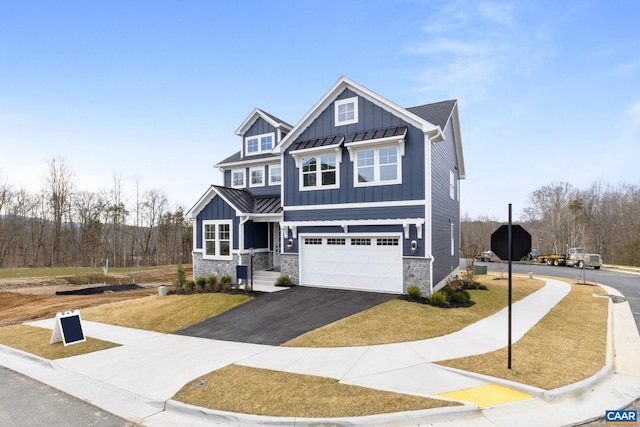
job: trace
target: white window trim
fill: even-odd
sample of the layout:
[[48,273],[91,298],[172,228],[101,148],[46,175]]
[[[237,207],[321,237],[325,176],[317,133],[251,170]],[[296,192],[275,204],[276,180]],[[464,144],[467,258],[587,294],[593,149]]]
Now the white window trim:
[[[234,188],[246,188],[246,169],[232,169],[231,172],[231,187]],[[234,174],[236,174],[237,173],[242,173],[243,179],[243,184],[241,185],[235,185],[234,182]]]
[[[335,189],[340,187],[340,166],[342,162],[342,151],[340,146],[332,146],[330,147],[318,147],[310,149],[300,150],[291,153],[299,173],[299,191],[313,191],[329,189]],[[303,176],[302,159],[305,158],[314,157],[318,158],[327,155],[335,155],[336,159],[336,184],[323,186],[321,185],[317,185],[313,187],[303,187]],[[316,183],[321,182],[321,168],[315,171],[317,176]]]
[[[299,191],[313,191],[339,188],[340,170],[340,162],[336,153],[332,152],[323,152],[319,153],[309,154],[303,157],[300,157],[299,178]],[[329,185],[322,185],[322,170],[319,161],[322,156],[336,156],[336,166],[335,173],[336,175],[335,184]],[[304,187],[304,175],[302,165],[302,159],[314,157],[317,159],[317,170],[315,171],[316,179],[316,186]]]
[[[391,144],[382,144],[378,142],[364,143],[356,143],[348,144],[347,148],[350,154],[350,158],[353,165],[353,177],[354,187],[361,187],[402,184],[402,160],[404,156],[404,139],[403,139]],[[387,148],[397,147],[398,151],[397,166],[397,180],[381,181],[380,178],[380,165],[379,161],[380,149]],[[358,182],[357,154],[362,151],[366,151],[369,150],[374,150],[374,181],[368,182]]]
[[[202,223],[202,255],[203,259],[218,260],[233,260],[233,220],[203,220]],[[206,254],[206,246],[205,231],[207,225],[215,225],[216,231],[216,237],[215,241],[216,247],[216,253],[220,253],[220,241],[218,237],[219,235],[219,225],[229,225],[229,256],[215,256]]]
[[[261,166],[257,167],[253,167],[249,169],[249,174],[248,181],[249,187],[261,187],[265,186],[265,168],[264,166]],[[262,182],[258,184],[254,184],[252,181],[253,172],[255,171],[261,171],[262,175]]]
[[[282,183],[282,167],[279,165],[268,165],[268,173],[269,185],[281,185]],[[271,172],[273,168],[277,168],[280,169],[280,181],[272,181],[272,177]]]
[[[275,135],[274,131],[273,132],[263,134],[247,136],[244,139],[245,156],[249,156],[267,153],[271,153],[276,144],[275,143]],[[262,149],[262,143],[261,138],[271,136],[272,140],[272,145],[271,149],[265,150]],[[257,139],[258,141],[257,151],[253,152],[249,152],[248,147],[248,141],[251,139]]]
[[450,179],[449,188],[450,192],[449,193],[450,199],[455,200],[455,175],[453,171],[451,169],[450,171]]
[[[352,124],[358,122],[358,97],[352,97],[350,98],[343,99],[334,101],[334,120],[335,126],[340,126]],[[339,110],[339,106],[349,104],[353,102],[354,108],[354,118],[350,120],[339,121],[339,116],[338,112]]]
[[451,232],[451,256],[454,256],[455,254],[455,237],[454,232],[455,230],[454,223],[452,223],[450,224]]

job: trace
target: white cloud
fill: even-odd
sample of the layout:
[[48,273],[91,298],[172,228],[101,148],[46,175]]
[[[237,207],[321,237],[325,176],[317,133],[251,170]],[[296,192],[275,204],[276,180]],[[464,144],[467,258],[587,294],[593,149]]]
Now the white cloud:
[[500,2],[486,2],[478,3],[459,1],[443,5],[429,12],[429,23],[423,27],[422,40],[414,40],[404,49],[408,54],[425,59],[427,65],[421,70],[417,72],[420,90],[438,90],[455,91],[456,98],[476,98],[479,93],[481,97],[491,92],[493,88],[502,86],[506,78],[514,75],[527,76],[535,72],[535,64],[552,51],[549,46],[552,42],[547,28],[542,24],[531,25],[527,13],[519,20],[516,12],[522,12],[515,4]]
[[478,4],[478,11],[481,16],[495,23],[501,24],[506,27],[512,27],[514,23],[513,14],[514,8],[512,4],[506,3],[482,2]]

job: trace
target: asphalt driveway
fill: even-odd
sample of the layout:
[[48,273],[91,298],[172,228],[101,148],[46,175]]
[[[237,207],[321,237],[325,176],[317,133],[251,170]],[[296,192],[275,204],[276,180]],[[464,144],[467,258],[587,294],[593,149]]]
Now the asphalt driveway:
[[271,345],[280,345],[307,332],[393,299],[396,295],[378,293],[297,286],[288,290],[262,295],[229,311],[177,332],[175,334],[197,337],[229,341]]

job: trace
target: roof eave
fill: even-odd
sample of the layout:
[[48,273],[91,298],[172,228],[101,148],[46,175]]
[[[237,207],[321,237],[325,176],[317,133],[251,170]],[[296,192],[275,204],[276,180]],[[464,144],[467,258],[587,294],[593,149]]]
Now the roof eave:
[[257,117],[261,117],[275,128],[278,129],[283,129],[289,131],[291,128],[291,126],[285,123],[279,122],[275,120],[270,116],[266,114],[259,108],[255,108],[242,123],[235,132],[236,135],[241,136],[247,131],[256,119]]

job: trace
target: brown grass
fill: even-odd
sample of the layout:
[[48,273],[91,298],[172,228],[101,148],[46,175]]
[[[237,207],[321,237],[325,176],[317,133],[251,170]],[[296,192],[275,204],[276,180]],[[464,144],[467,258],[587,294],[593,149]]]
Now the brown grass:
[[148,295],[157,294],[157,289],[142,289],[140,290],[123,291],[91,295],[30,295],[13,292],[4,292],[0,293],[0,323],[14,323],[37,319],[54,317],[57,312],[63,312],[118,301],[122,301],[140,298]]
[[[283,345],[291,347],[332,347],[374,345],[419,340],[445,335],[463,328],[506,307],[508,299],[508,282],[504,280],[495,280],[495,276],[478,276],[477,281],[486,285],[490,291],[470,290],[471,297],[476,304],[467,308],[448,309],[396,299],[387,302],[365,311],[335,322],[300,336]],[[520,277],[514,277],[512,281],[513,289],[513,302],[521,299],[541,288],[545,283],[539,280]]]
[[546,389],[552,389],[576,382],[592,376],[604,366],[606,358],[608,299],[592,297],[594,293],[603,294],[601,288],[574,284],[570,293],[519,341],[512,346],[512,370],[507,369],[507,348],[485,354],[441,362],[440,364],[447,366],[524,383]]
[[251,297],[244,295],[238,295],[216,293],[212,294],[172,295],[161,297],[156,295],[138,299],[97,306],[85,309],[82,313],[83,319],[116,325],[166,333],[171,333],[185,328],[210,318],[252,299]]
[[238,413],[246,413],[260,415],[296,417],[338,417],[359,416],[460,405],[455,402],[446,401],[383,391],[341,384],[336,380],[328,378],[280,372],[234,365],[230,365],[199,378],[184,386],[173,398],[193,405]]
[[50,340],[52,334],[51,330],[42,328],[25,325],[11,325],[0,328],[0,344],[24,351],[48,359],[55,359],[69,357],[117,347],[118,344],[99,340],[87,337],[87,341],[74,344],[65,347],[62,342],[50,344]]

